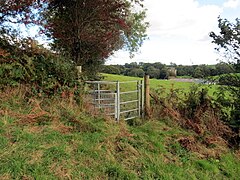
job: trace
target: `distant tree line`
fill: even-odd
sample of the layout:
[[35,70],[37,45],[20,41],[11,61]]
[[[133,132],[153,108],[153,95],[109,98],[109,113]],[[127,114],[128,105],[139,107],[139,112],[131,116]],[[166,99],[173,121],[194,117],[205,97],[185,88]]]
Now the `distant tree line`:
[[175,63],[171,63],[170,65],[163,64],[159,62],[153,63],[147,63],[139,62],[141,63],[133,62],[131,63],[127,63],[124,65],[103,65],[100,71],[104,73],[115,74],[138,77],[142,77],[146,74],[147,74],[151,77],[149,78],[163,79],[167,79],[172,76],[186,76],[196,78],[204,78],[210,76],[215,76],[224,74],[228,74],[232,73],[237,72],[235,66],[231,64],[222,62],[215,65],[176,65]]

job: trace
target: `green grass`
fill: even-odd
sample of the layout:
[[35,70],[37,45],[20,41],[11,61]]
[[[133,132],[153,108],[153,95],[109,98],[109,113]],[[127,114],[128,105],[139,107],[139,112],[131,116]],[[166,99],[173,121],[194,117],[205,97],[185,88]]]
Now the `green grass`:
[[[158,88],[159,86],[163,86],[169,89],[170,88],[173,86],[176,88],[188,89],[193,83],[184,82],[179,82],[166,80],[150,79],[150,87],[154,89]],[[103,73],[104,80],[109,81],[118,81],[122,82],[124,81],[139,80],[143,80],[143,78],[133,77],[126,76],[120,75],[104,74]]]
[[[191,136],[195,136],[192,132],[184,130],[168,121],[153,120],[145,123],[136,123],[139,125],[131,126],[123,122],[118,124],[111,120],[106,120],[100,115],[93,116],[94,113],[89,113],[75,104],[71,104],[67,99],[51,98],[36,99],[27,97],[22,89],[9,89],[0,93],[0,179],[229,179],[227,178],[237,179],[240,174],[240,164],[239,157],[228,151],[217,158],[213,157],[204,158],[185,149],[179,144],[178,139],[182,137]],[[43,111],[48,112],[43,115]]]
[[190,76],[184,75],[186,76],[177,76],[177,78],[184,79],[192,79],[194,77]]
[[[161,87],[166,88],[164,89],[169,90],[172,88],[176,89],[180,89],[185,92],[188,92],[191,86],[196,85],[195,83],[189,82],[179,82],[172,80],[164,80],[154,79],[150,79],[150,88],[153,90],[159,89]],[[119,81],[121,82],[126,81],[139,80],[143,80],[143,78],[133,77],[126,76],[120,75],[106,74],[102,74],[102,75],[106,81]],[[197,84],[200,86],[204,88],[208,88],[210,97],[211,96],[213,96],[217,86],[216,85],[206,86],[208,85]],[[123,86],[123,90],[127,90],[132,87],[127,86]]]

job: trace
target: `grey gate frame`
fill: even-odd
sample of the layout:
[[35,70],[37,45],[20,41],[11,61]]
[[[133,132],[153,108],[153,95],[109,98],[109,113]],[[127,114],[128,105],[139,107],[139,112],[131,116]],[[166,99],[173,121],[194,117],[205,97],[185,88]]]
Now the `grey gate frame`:
[[[104,111],[108,114],[106,115],[114,116],[115,120],[118,121],[121,119],[128,120],[143,116],[143,99],[144,101],[143,92],[143,81],[141,80],[138,80],[134,81],[128,81],[124,82],[114,81],[86,81],[86,83],[90,85],[90,89],[92,89],[88,92],[91,94],[92,98],[92,103],[94,107]],[[134,89],[130,91],[121,91],[121,86],[125,85],[126,86],[128,84],[134,84],[136,85]],[[129,100],[129,97],[133,97],[131,96],[135,94],[134,98]],[[109,86],[113,86],[111,90],[109,90]],[[121,97],[125,95],[125,98]]]

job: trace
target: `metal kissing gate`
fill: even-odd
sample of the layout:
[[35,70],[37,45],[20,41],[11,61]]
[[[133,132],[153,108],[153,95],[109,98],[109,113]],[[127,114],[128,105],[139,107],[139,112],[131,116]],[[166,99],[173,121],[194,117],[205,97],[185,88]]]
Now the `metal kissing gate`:
[[128,120],[143,116],[143,84],[142,80],[138,80],[140,81],[128,81],[124,82],[114,81],[89,81],[85,82],[90,85],[89,86],[91,90],[89,92],[92,97],[92,103],[94,106],[108,115],[114,117],[117,122],[121,119]]

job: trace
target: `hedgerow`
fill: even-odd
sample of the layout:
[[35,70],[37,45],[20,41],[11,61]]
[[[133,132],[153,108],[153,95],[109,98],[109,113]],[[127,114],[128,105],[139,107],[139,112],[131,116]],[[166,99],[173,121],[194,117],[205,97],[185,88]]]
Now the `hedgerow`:
[[50,51],[42,46],[38,45],[34,40],[29,39],[17,40],[16,38],[9,36],[2,36],[0,39],[0,87],[3,88],[7,86],[16,86],[19,84],[27,84],[31,86],[34,92],[47,94],[48,95],[52,95],[57,92],[62,92],[69,88],[78,87],[80,84],[77,78],[77,71],[75,67],[75,64],[65,57],[62,56]]

